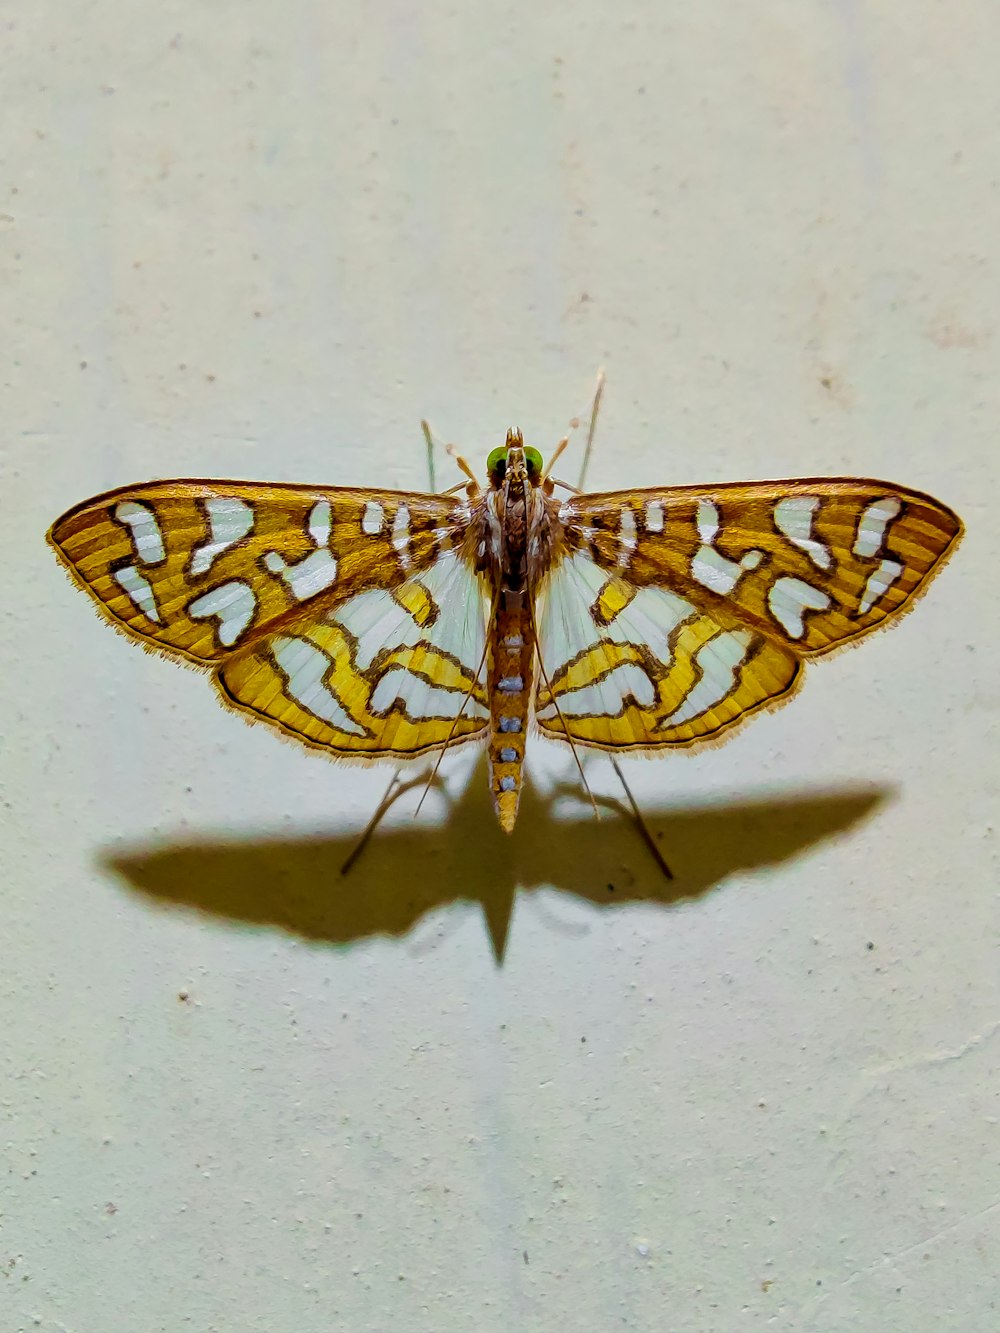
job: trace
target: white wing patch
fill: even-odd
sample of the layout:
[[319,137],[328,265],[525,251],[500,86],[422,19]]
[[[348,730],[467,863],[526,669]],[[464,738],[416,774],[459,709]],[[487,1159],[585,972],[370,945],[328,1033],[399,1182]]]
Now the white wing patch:
[[310,513],[308,527],[309,533],[317,548],[325,547],[329,544],[331,532],[331,510],[329,502],[324,500],[316,503]]
[[767,600],[769,609],[788,636],[793,639],[801,639],[805,633],[804,612],[827,609],[832,601],[827,594],[802,580],[791,577],[781,577],[768,589]]
[[[584,551],[576,551],[556,568],[543,587],[538,618],[539,650],[548,675],[554,683],[565,667],[604,643],[631,644],[646,648],[652,657],[667,665],[671,660],[670,637],[697,610],[691,602],[661,587],[640,587],[625,608],[606,626],[598,627],[589,610],[607,581],[607,574]],[[647,673],[636,663],[621,663],[597,681],[583,682],[573,689],[557,689],[560,710],[567,716],[619,716],[628,697],[648,708],[654,701],[654,687]],[[555,705],[550,704],[538,713],[540,722],[556,717]]]
[[220,644],[224,647],[231,647],[237,642],[251,622],[257,608],[256,597],[250,585],[242,580],[232,580],[221,584],[195,599],[188,606],[188,614],[195,619],[216,618],[218,622],[216,633]]
[[820,502],[818,497],[794,496],[780,501],[775,507],[774,514],[776,527],[792,544],[803,551],[817,568],[823,571],[829,571],[833,562],[832,553],[826,545],[813,537],[812,530],[814,518]]
[[385,512],[382,504],[376,501],[368,501],[362,514],[361,526],[363,533],[367,535],[376,535],[381,532],[385,519]]
[[619,562],[619,568],[623,570],[627,569],[638,544],[636,519],[631,507],[625,507],[621,514],[619,536],[620,545]]
[[332,553],[325,549],[312,552],[300,561],[290,564],[276,551],[266,552],[264,562],[268,570],[276,576],[282,578],[296,600],[303,601],[315,596],[336,583],[337,565]]
[[903,566],[894,560],[882,560],[877,569],[868,577],[859,608],[859,615],[865,615],[873,608],[875,604],[901,575],[903,571]]
[[347,734],[364,736],[365,732],[345,709],[330,687],[327,677],[331,667],[330,659],[316,647],[302,638],[278,635],[273,638],[270,646],[276,665],[286,680],[286,693],[307,712]]
[[730,596],[744,573],[757,568],[763,559],[763,553],[758,550],[751,550],[745,553],[738,562],[731,561],[717,550],[714,545],[720,526],[718,506],[709,501],[703,501],[698,504],[697,525],[701,545],[692,560],[691,573],[693,578],[703,586],[723,596]]
[[[371,697],[370,705],[372,713],[385,716],[396,703],[401,705],[406,715],[413,721],[454,718],[463,698],[458,692],[434,686],[413,673],[403,668],[392,668],[381,677]],[[465,716],[484,715],[482,708],[466,706]]]
[[114,578],[140,612],[153,622],[159,623],[161,619],[153,592],[148,580],[131,565],[117,570],[114,574]]
[[165,560],[166,554],[162,532],[154,511],[145,505],[130,501],[122,501],[116,505],[114,513],[116,519],[129,528],[134,549],[139,560],[145,564],[154,564]]
[[[459,664],[467,675],[473,677],[483,662],[486,605],[477,575],[456,551],[443,552],[429,570],[390,593],[376,589],[360,593],[338,606],[329,621],[345,630],[354,643],[353,663],[360,672],[370,671],[380,655],[399,648],[426,645]],[[445,689],[404,668],[393,666],[380,680],[373,694],[373,709],[387,708],[398,698],[410,719],[456,717],[464,699],[464,691]],[[485,717],[489,715],[473,697],[466,706],[463,717]]]
[[878,554],[882,547],[888,526],[898,515],[902,507],[899,499],[894,496],[886,496],[867,506],[861,516],[853,549],[854,554],[867,559]]
[[337,562],[328,548],[331,519],[329,503],[324,500],[316,503],[310,512],[308,524],[309,534],[317,549],[297,562],[289,563],[277,552],[272,550],[265,553],[264,564],[271,573],[283,580],[296,600],[305,601],[328,589],[335,583],[337,575]]
[[210,533],[209,541],[195,549],[191,560],[190,573],[196,577],[206,574],[218,557],[250,533],[254,523],[253,510],[244,502],[235,498],[212,497],[205,502],[205,510],[209,519]]
[[[652,707],[656,695],[650,678],[637,664],[625,663],[617,666],[600,680],[559,696],[559,709],[563,716],[615,716],[621,713],[624,699],[633,698],[642,707]],[[537,714],[542,721],[557,718],[555,705],[550,703]]]
[[651,500],[646,503],[644,515],[644,521],[647,532],[659,534],[664,530],[665,512],[662,500]]
[[694,662],[700,678],[684,699],[680,707],[661,723],[661,727],[672,727],[694,719],[721,701],[734,689],[736,682],[736,670],[745,659],[753,641],[753,635],[747,631],[726,631],[715,636],[702,646],[695,655]]
[[400,503],[393,522],[391,539],[402,569],[404,573],[408,572],[411,564],[410,553],[410,544],[411,540],[409,510],[405,503]]
[[654,654],[664,660],[669,658],[668,640],[674,629],[694,612],[693,603],[665,589],[650,587],[639,589],[627,608],[600,632],[588,610],[607,583],[607,575],[588,554],[578,551],[561,563],[546,581],[539,602],[539,642],[543,660],[550,674],[557,664],[568,663],[602,641],[647,643]]

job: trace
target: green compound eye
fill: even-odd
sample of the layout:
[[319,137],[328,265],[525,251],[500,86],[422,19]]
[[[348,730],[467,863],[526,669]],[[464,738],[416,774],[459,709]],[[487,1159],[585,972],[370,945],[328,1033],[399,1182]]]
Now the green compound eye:
[[543,462],[542,457],[539,451],[532,447],[525,447],[524,451],[528,474],[531,477],[539,476],[543,468]]
[[487,459],[487,470],[490,476],[502,479],[506,471],[507,455],[508,451],[506,446],[499,446],[491,451]]

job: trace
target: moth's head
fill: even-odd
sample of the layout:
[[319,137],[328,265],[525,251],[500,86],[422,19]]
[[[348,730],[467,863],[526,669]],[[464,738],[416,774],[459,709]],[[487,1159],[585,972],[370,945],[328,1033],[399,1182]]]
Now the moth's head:
[[506,481],[521,480],[537,487],[542,481],[543,463],[541,453],[532,447],[524,445],[521,430],[512,428],[508,430],[505,444],[492,450],[487,459],[487,469],[490,482],[494,489],[500,489]]

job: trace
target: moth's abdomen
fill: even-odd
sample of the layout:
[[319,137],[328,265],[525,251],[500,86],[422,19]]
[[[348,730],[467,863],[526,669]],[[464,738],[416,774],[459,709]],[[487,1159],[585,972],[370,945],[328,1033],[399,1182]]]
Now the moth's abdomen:
[[533,680],[534,641],[526,593],[502,588],[490,633],[488,692],[491,720],[489,754],[491,782],[498,819],[504,831],[510,832],[516,820],[521,790],[522,770],[528,720],[528,706]]

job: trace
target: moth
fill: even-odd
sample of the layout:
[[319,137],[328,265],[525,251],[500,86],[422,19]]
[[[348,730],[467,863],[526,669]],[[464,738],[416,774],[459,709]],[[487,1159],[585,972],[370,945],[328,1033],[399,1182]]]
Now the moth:
[[550,740],[626,755],[717,742],[753,714],[786,701],[800,684],[805,661],[850,644],[901,617],[950,554],[964,531],[957,515],[933,497],[889,482],[854,478],[823,478],[582,493],[553,479],[538,452],[514,429],[487,457],[485,485],[459,460],[469,480],[445,494],[220,480],[163,480],[119,488],[76,505],[54,523],[47,538],[70,574],[110,624],[147,648],[207,670],[223,704],[337,760],[408,760],[474,742],[486,743],[496,813],[504,831],[514,829],[528,735],[532,725]]

